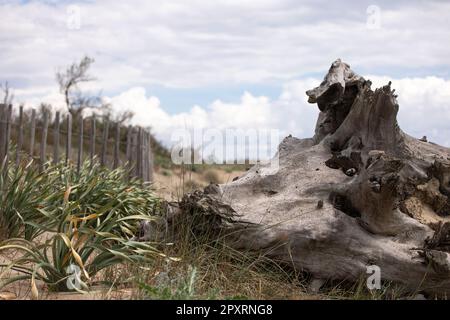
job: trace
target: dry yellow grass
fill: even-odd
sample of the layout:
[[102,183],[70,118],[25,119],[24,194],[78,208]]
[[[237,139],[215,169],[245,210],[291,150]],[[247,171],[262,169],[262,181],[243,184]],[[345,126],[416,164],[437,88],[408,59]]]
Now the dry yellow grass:
[[194,172],[177,168],[172,170],[168,169],[159,169],[154,174],[154,188],[157,195],[168,201],[175,201],[181,199],[184,193],[193,191],[195,189],[201,189],[209,184],[212,176],[214,176],[215,183],[226,183],[231,181],[235,178],[241,176],[246,171],[234,171],[228,172],[222,168],[213,166],[210,168],[201,172]]

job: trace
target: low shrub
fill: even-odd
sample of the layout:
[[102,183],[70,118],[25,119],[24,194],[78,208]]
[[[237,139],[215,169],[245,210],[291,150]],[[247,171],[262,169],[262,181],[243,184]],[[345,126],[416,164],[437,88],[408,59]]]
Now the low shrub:
[[206,171],[205,171],[203,175],[204,180],[209,183],[212,183],[216,184],[220,183],[220,178],[217,172],[218,171],[212,170],[211,169]]
[[[69,266],[75,265],[82,271],[80,283],[85,290],[89,286],[90,280],[100,271],[120,262],[137,263],[148,263],[154,256],[162,254],[150,243],[140,243],[129,239],[137,233],[137,226],[140,221],[156,219],[159,202],[147,185],[136,179],[128,180],[128,171],[121,169],[111,170],[86,162],[79,173],[72,166],[49,166],[42,174],[35,170],[31,164],[14,172],[9,172],[2,184],[2,223],[7,232],[8,239],[0,243],[0,252],[16,251],[20,254],[9,263],[1,264],[0,288],[13,282],[26,279],[31,280],[32,292],[36,292],[35,280],[43,281],[52,290],[64,291],[69,289],[66,284]],[[2,281],[10,270],[17,271],[18,275]],[[32,241],[44,232],[48,233],[43,241]]]

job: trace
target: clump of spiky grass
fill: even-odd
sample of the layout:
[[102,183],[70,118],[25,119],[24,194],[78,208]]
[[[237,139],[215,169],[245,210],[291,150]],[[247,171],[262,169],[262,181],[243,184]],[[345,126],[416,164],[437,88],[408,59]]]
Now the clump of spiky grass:
[[296,272],[267,257],[262,253],[234,250],[227,242],[227,233],[218,233],[217,225],[208,230],[206,222],[199,233],[199,216],[183,214],[177,221],[170,240],[173,244],[162,249],[166,256],[177,256],[180,260],[172,261],[161,257],[154,260],[146,266],[134,267],[146,270],[148,272],[137,272],[131,268],[128,274],[132,279],[135,288],[134,297],[140,299],[238,299],[298,298],[303,295],[299,289],[301,279]]
[[[58,199],[55,192],[59,184],[59,176],[55,170],[49,169],[40,172],[31,160],[27,165],[16,168],[10,164],[8,171],[4,172],[4,165],[1,169],[0,182],[0,240],[10,238],[23,237],[28,240],[32,240],[47,229],[46,217],[39,211]],[[45,228],[35,228],[33,223],[38,223]]]
[[[76,265],[82,272],[81,284],[86,289],[89,282],[99,271],[122,262],[133,263],[148,263],[156,256],[162,254],[150,243],[140,243],[129,239],[136,233],[136,226],[139,221],[154,219],[153,212],[157,209],[159,202],[147,185],[136,179],[128,180],[128,171],[121,169],[111,170],[86,162],[78,173],[73,167],[60,165],[48,167],[43,173],[39,173],[30,165],[10,175],[2,190],[2,198],[11,200],[1,200],[11,204],[5,217],[8,226],[12,223],[7,219],[12,219],[20,225],[8,233],[17,235],[0,243],[0,252],[15,250],[21,254],[8,264],[1,265],[3,269],[0,275],[0,287],[16,281],[27,279],[31,280],[33,293],[36,289],[35,280],[43,281],[51,290],[66,290],[67,268],[71,265]],[[20,198],[25,205],[17,205],[20,185],[29,185],[31,190]],[[46,239],[41,243],[37,244],[31,240],[43,232],[47,232]],[[20,274],[7,279],[1,279],[12,269]],[[31,213],[23,215],[22,207],[29,208]],[[19,238],[24,232],[27,237]],[[45,193],[39,192],[46,189]]]

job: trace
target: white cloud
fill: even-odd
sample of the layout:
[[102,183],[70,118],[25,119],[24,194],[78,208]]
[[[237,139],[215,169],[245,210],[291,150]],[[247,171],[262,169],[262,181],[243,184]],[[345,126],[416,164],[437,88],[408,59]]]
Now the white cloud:
[[[316,105],[308,104],[305,91],[318,85],[321,80],[310,78],[310,79],[290,81],[284,85],[282,91],[277,99],[271,99],[266,96],[256,96],[249,92],[244,92],[238,102],[226,102],[218,99],[205,106],[185,106],[188,111],[174,114],[167,113],[158,98],[150,95],[144,87],[136,87],[129,89],[118,95],[104,98],[112,104],[113,111],[119,113],[129,109],[135,114],[131,124],[150,126],[157,137],[167,145],[170,145],[170,134],[177,129],[186,129],[199,128],[203,129],[214,128],[222,130],[228,128],[268,130],[273,129],[278,129],[283,137],[289,134],[299,137],[309,137],[313,135],[318,112]],[[366,75],[365,78],[372,80],[372,89],[386,85],[390,80],[397,93],[400,107],[398,118],[401,128],[410,135],[417,137],[425,135],[432,141],[445,145],[450,147],[450,80],[434,77],[393,79],[389,77]],[[25,107],[34,107],[43,102],[50,104],[56,109],[65,110],[64,96],[50,87],[38,87],[32,90],[15,90],[16,101],[25,103]]]
[[[278,98],[274,100],[264,96],[255,96],[248,92],[244,93],[239,101],[232,103],[216,100],[206,107],[196,106],[192,107],[190,111],[172,115],[165,112],[158,99],[152,96],[148,97],[145,89],[141,87],[131,89],[111,99],[115,109],[121,111],[129,107],[136,114],[132,123],[147,126],[151,126],[157,137],[169,146],[171,133],[177,129],[207,128],[224,129],[230,128],[267,130],[274,129],[280,130],[281,138],[289,134],[299,137],[309,137],[313,135],[318,112],[316,105],[308,104],[305,91],[312,88],[321,82],[317,78],[287,82]],[[399,95],[398,99],[400,107],[399,116],[399,123],[403,130],[412,135],[419,138],[426,134],[430,140],[450,146],[450,81],[435,77],[394,79],[386,77],[366,76],[373,81],[373,88],[379,87],[392,81],[392,86]]]
[[[57,67],[66,65],[86,53],[97,59],[93,72],[99,77],[98,88],[105,88],[105,93],[121,92],[135,86],[148,86],[154,84],[175,87],[200,87],[210,85],[285,82],[310,73],[323,72],[334,59],[340,57],[352,64],[356,70],[363,68],[369,71],[386,70],[422,70],[426,68],[443,68],[448,74],[450,47],[445,40],[450,38],[450,3],[411,1],[394,4],[388,1],[376,1],[381,10],[381,28],[373,31],[367,28],[367,8],[373,1],[357,1],[345,6],[327,1],[266,0],[262,1],[196,1],[174,0],[169,2],[160,0],[145,1],[141,0],[122,2],[106,1],[49,3],[35,1],[25,2],[18,1],[0,4],[2,15],[0,22],[0,80],[10,80],[24,87],[54,84],[53,72]],[[67,6],[71,3],[81,7],[81,28],[73,31],[67,28]]]
[[379,87],[392,81],[392,88],[395,88],[398,95],[398,102],[400,107],[399,116],[399,123],[401,128],[408,133],[416,137],[427,136],[429,140],[448,146],[450,146],[450,80],[434,77],[414,78],[392,79],[386,77],[366,76],[373,81],[373,87]]
[[161,105],[159,99],[153,96],[148,96],[146,90],[142,87],[136,87],[128,90],[119,95],[108,99],[112,103],[114,111],[132,110],[135,116],[131,122],[135,125],[150,126],[158,138],[168,144],[172,132],[178,129],[217,129],[222,130],[231,128],[244,130],[249,129],[267,130],[278,129],[284,136],[290,134],[301,136],[308,135],[313,130],[318,112],[315,106],[307,103],[305,91],[313,86],[319,84],[318,80],[310,79],[308,80],[291,82],[285,85],[282,93],[278,99],[272,100],[265,96],[255,96],[245,91],[239,101],[232,103],[217,100],[204,107],[195,105],[187,112],[172,114],[166,112]]

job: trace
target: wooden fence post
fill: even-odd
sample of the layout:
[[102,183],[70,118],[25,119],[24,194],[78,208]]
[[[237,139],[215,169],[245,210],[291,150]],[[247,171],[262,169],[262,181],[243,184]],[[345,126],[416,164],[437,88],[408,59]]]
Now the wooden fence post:
[[153,180],[153,155],[152,148],[151,137],[150,133],[147,133],[148,137],[147,155],[148,159],[148,181],[152,182]]
[[34,153],[35,138],[36,124],[36,110],[34,109],[32,109],[31,119],[30,130],[30,150],[29,154],[31,159],[33,159]]
[[145,131],[146,130],[142,129],[142,133],[141,144],[142,145],[141,152],[141,179],[144,181],[146,181],[146,164],[145,160],[146,146],[146,140]]
[[18,140],[17,144],[16,155],[16,167],[18,167],[20,163],[20,155],[23,143],[23,106],[20,106],[19,111],[19,117],[17,131]]
[[78,147],[77,166],[77,174],[81,173],[80,172],[81,167],[83,159],[82,160],[83,154],[83,137],[84,131],[83,133],[84,127],[84,123],[82,115],[80,115],[79,120],[79,136]]
[[6,130],[7,106],[4,104],[0,104],[0,166],[2,165],[5,155],[6,135]]
[[143,175],[143,179],[145,182],[149,181],[149,159],[148,154],[149,145],[148,136],[148,132],[144,131],[144,139],[143,158],[143,166],[144,170]]
[[48,120],[48,112],[44,112],[43,115],[43,121],[42,132],[40,148],[40,172],[44,171],[44,167],[46,160],[46,146],[47,140]]
[[114,154],[113,169],[115,169],[119,166],[120,160],[119,158],[120,154],[120,124],[118,121],[116,124],[115,141]]
[[103,125],[104,126],[103,131],[102,145],[101,156],[101,165],[104,166],[106,165],[106,159],[108,142],[109,130],[109,119],[105,119]]
[[132,130],[131,136],[130,163],[132,170],[131,169],[130,174],[133,178],[137,176],[137,154],[138,135],[137,128],[132,127],[134,128],[130,129]]
[[72,115],[69,113],[67,116],[67,128],[66,147],[66,156],[65,163],[66,161],[66,166],[68,165],[71,158],[72,140]]
[[[114,136],[110,141],[109,134],[110,119],[105,118],[103,122],[103,128],[100,152],[97,153],[100,157],[101,165],[111,167],[115,169],[122,165],[126,166],[129,170],[128,178],[134,176],[145,181],[153,181],[153,160],[151,144],[151,134],[141,127],[128,125],[126,129],[126,150],[125,159],[121,159],[121,143],[122,129],[120,123],[114,123]],[[35,150],[36,144],[40,145],[36,158],[39,162],[39,171],[43,171],[48,158],[47,151],[47,142],[50,129],[53,133],[53,164],[59,164],[61,157],[61,136],[65,131],[60,129],[64,124],[64,119],[60,112],[56,112],[53,124],[49,111],[38,115],[34,108],[31,113],[29,155],[32,160],[36,154]],[[15,155],[15,163],[18,168],[24,155],[23,146],[28,126],[25,122],[24,107],[20,106],[17,122],[17,128],[12,128],[13,123],[12,116],[12,105],[6,106],[0,103],[0,155],[4,161],[11,157],[9,153],[11,130],[16,131],[17,147]],[[72,116],[69,112],[66,119],[67,134],[66,139],[65,162],[67,166],[76,161],[72,157],[72,137],[74,125]],[[77,142],[78,147],[77,162],[77,173],[81,172],[85,142],[84,131],[84,120],[81,115],[78,119],[79,125],[76,130],[79,135]],[[89,141],[90,159],[92,164],[96,155],[96,118],[92,115]],[[114,140],[113,155],[108,157],[109,144]],[[37,135],[36,130],[41,130],[42,123],[42,135]],[[40,143],[36,143],[37,136],[39,137]],[[109,160],[113,162],[108,164]]]
[[138,128],[137,139],[137,143],[136,166],[136,175],[138,178],[142,178],[142,128],[140,127]]
[[9,154],[10,137],[11,135],[12,115],[12,105],[10,104],[7,109],[6,126],[6,135],[5,152],[7,158]]
[[145,180],[145,163],[144,159],[145,149],[145,132],[143,128],[141,128],[141,150],[140,154],[141,160],[140,168],[141,172],[140,176],[142,180]]
[[8,165],[8,131],[7,133],[8,127],[8,119],[9,109],[5,104],[1,104],[0,107],[0,126],[1,124],[0,131],[0,167],[4,164],[3,170],[5,171],[1,174],[7,175]]
[[95,154],[96,133],[96,122],[95,115],[93,115],[91,119],[91,123],[90,142],[90,164],[92,167]]
[[128,172],[128,180],[130,177],[132,166],[132,161],[131,157],[132,147],[132,127],[130,124],[127,129],[126,151],[126,164]]
[[128,162],[130,160],[131,152],[131,147],[132,129],[131,125],[129,125],[127,129],[127,133],[126,150],[126,158]]
[[53,162],[55,165],[59,163],[59,158],[60,132],[60,111],[56,112],[53,130],[53,138],[54,136],[53,143]]
[[12,113],[12,106],[11,104],[7,106],[6,124],[5,143],[4,158],[5,164],[4,168],[6,175],[8,171],[9,159],[9,148],[11,131]]

